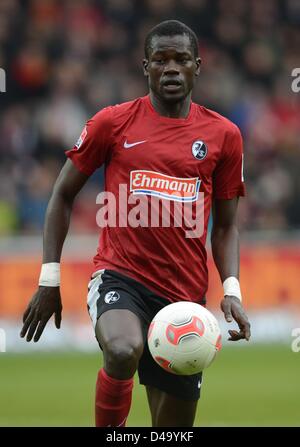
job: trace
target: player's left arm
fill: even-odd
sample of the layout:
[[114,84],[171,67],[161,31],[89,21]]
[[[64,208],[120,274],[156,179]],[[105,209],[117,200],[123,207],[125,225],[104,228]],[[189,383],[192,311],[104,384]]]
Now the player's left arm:
[[[236,218],[238,203],[238,196],[231,199],[215,199],[212,207],[213,217],[213,225],[211,237],[212,249],[213,258],[223,283],[227,278],[232,277],[239,279],[239,234],[236,222]],[[250,328],[250,324],[240,299],[233,295],[225,295],[221,303],[221,308],[224,314],[226,321],[230,322],[234,319],[237,323],[239,327],[239,331],[229,330],[230,337],[229,340],[234,341],[242,339],[249,340],[251,335]]]

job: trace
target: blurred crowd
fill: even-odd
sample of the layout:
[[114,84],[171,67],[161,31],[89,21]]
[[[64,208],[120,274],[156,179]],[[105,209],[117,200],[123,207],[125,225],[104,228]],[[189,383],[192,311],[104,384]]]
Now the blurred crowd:
[[[248,196],[240,202],[240,225],[243,230],[292,230],[300,227],[300,150],[300,94],[292,91],[292,69],[300,66],[300,0],[0,0],[0,67],[6,70],[6,93],[0,93],[0,235],[19,234],[40,234],[43,224],[45,211],[55,179],[65,159],[64,151],[72,147],[77,140],[86,120],[104,106],[130,100],[147,93],[147,85],[141,69],[144,38],[153,25],[167,19],[178,19],[190,26],[198,35],[200,53],[203,62],[202,71],[193,95],[195,101],[224,115],[236,123],[242,131],[245,147],[245,177]],[[100,170],[89,181],[77,200],[72,221],[72,232],[95,232],[96,196],[103,182],[103,174]]]

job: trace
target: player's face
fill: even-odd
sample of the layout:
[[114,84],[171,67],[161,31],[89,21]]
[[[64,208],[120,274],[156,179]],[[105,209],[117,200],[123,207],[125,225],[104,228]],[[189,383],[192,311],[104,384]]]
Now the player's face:
[[149,59],[143,61],[144,67],[144,74],[149,78],[149,87],[155,95],[165,102],[178,102],[183,100],[191,91],[194,85],[195,77],[199,75],[201,59],[194,56],[189,37],[186,35],[176,35],[174,36],[154,36],[152,39],[152,47],[149,51]]

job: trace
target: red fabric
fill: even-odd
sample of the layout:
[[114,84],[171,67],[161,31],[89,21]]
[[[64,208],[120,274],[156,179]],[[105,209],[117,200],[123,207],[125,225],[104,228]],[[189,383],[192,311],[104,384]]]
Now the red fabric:
[[[89,121],[78,142],[67,154],[79,170],[89,175],[101,165],[105,163],[105,190],[115,196],[116,226],[107,226],[101,230],[98,251],[94,259],[95,270],[111,269],[135,279],[157,294],[168,299],[172,302],[184,300],[198,302],[205,296],[208,285],[207,257],[205,248],[208,222],[213,198],[227,200],[244,194],[244,184],[242,178],[242,160],[243,152],[241,135],[236,125],[217,113],[192,102],[188,118],[172,118],[160,116],[153,107],[149,95],[123,104],[108,107],[99,112]],[[202,208],[203,230],[198,237],[186,237],[187,226],[175,226],[176,206],[183,207],[183,200],[174,200],[173,192],[186,191],[192,189],[188,199],[191,206],[191,223],[196,221],[196,205],[203,199],[204,204]],[[120,224],[119,203],[127,203],[127,217],[137,204],[130,199],[148,201],[149,209],[147,225],[134,227]],[[170,207],[171,227],[149,226],[152,202],[161,202],[158,211],[159,219],[161,223],[162,208]],[[199,141],[204,143],[208,153],[202,158],[196,157],[192,149]],[[126,187],[125,196],[119,189],[120,183]]]
[[134,383],[133,378],[126,380],[115,379],[107,375],[103,367],[98,374],[96,386],[95,413],[95,417],[96,427],[125,427],[131,404],[133,384]]

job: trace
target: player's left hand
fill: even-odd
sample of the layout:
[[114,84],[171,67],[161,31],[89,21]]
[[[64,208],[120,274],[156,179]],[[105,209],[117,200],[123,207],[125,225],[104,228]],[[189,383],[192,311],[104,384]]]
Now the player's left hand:
[[221,308],[224,314],[226,321],[230,323],[234,319],[237,323],[239,327],[240,331],[232,330],[228,331],[230,336],[229,341],[237,341],[241,339],[245,339],[249,341],[251,334],[250,328],[250,324],[247,316],[240,301],[237,297],[233,296],[225,296],[221,303]]

